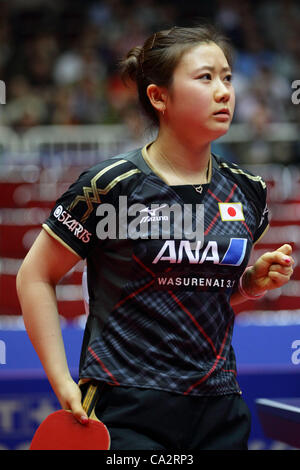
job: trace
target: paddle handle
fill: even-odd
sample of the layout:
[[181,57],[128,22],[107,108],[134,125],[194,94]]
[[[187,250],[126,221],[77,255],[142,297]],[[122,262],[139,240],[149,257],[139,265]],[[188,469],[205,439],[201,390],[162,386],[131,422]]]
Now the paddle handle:
[[97,402],[99,398],[99,388],[97,383],[92,381],[89,385],[83,401],[83,408],[87,414],[88,417],[92,419],[97,420],[99,421],[95,413],[95,409]]

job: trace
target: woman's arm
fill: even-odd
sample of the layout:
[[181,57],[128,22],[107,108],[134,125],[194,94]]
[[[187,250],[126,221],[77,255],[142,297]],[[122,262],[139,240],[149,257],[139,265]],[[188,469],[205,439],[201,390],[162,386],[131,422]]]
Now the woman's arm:
[[70,374],[67,362],[61,330],[55,289],[58,282],[81,258],[73,252],[69,250],[48,234],[42,230],[24,260],[17,275],[17,291],[22,310],[25,326],[30,339],[38,355],[52,387],[63,408],[71,410],[76,418],[83,423],[88,418],[81,405],[81,393],[79,387],[73,380]]
[[[285,244],[273,252],[267,252],[262,255],[251,268],[247,269],[243,274],[241,279],[243,291],[251,296],[258,296],[265,291],[274,289],[282,286],[288,282],[293,272],[293,267],[294,261],[291,256],[292,248],[289,244]],[[231,296],[230,303],[232,307],[247,300],[247,298],[238,290]]]

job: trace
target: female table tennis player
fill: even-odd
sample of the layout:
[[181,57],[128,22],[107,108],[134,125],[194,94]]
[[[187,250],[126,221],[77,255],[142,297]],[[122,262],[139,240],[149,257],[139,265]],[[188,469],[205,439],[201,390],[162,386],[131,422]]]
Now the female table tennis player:
[[[268,212],[266,204],[266,185],[262,179],[212,153],[210,144],[228,131],[234,113],[235,97],[232,82],[232,63],[229,44],[213,27],[200,25],[192,28],[178,27],[155,33],[142,46],[132,49],[122,63],[122,76],[135,82],[142,107],[159,129],[155,140],[144,147],[106,160],[83,173],[59,199],[20,268],[17,285],[27,331],[62,407],[71,410],[76,418],[84,424],[86,416],[81,403],[90,379],[96,379],[101,391],[96,413],[109,429],[111,437],[111,449],[246,449],[250,426],[249,413],[236,378],[235,356],[231,343],[235,315],[232,306],[249,299],[256,299],[288,282],[293,270],[292,250],[289,243],[262,255],[253,266],[247,267],[252,247],[268,229]],[[60,327],[54,286],[80,259],[86,259],[89,299],[89,311],[80,360],[80,386],[75,383],[69,374]],[[190,207],[197,221],[197,204],[203,204],[204,236],[201,240],[175,236],[178,214],[160,216],[162,208],[180,207],[179,219]],[[121,201],[129,210],[121,218]],[[138,211],[129,213],[139,203],[141,217],[137,220]],[[153,222],[159,222],[157,232],[153,237]],[[168,235],[161,221],[168,222]]]

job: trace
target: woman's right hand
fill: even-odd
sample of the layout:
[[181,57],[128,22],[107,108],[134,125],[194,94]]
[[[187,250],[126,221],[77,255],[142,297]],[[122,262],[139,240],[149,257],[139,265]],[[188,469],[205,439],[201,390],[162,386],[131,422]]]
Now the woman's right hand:
[[63,409],[71,411],[76,419],[82,424],[88,424],[88,416],[84,410],[81,402],[82,396],[80,388],[71,377],[66,379],[60,384],[53,387],[55,393]]

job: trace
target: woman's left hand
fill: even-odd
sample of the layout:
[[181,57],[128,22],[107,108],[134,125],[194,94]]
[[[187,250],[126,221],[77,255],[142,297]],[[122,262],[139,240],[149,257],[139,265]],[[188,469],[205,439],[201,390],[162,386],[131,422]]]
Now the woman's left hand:
[[294,260],[291,256],[292,252],[292,248],[289,244],[285,244],[273,252],[266,252],[258,259],[252,267],[248,269],[243,280],[244,289],[252,295],[258,295],[264,291],[281,287],[289,281],[293,271]]

